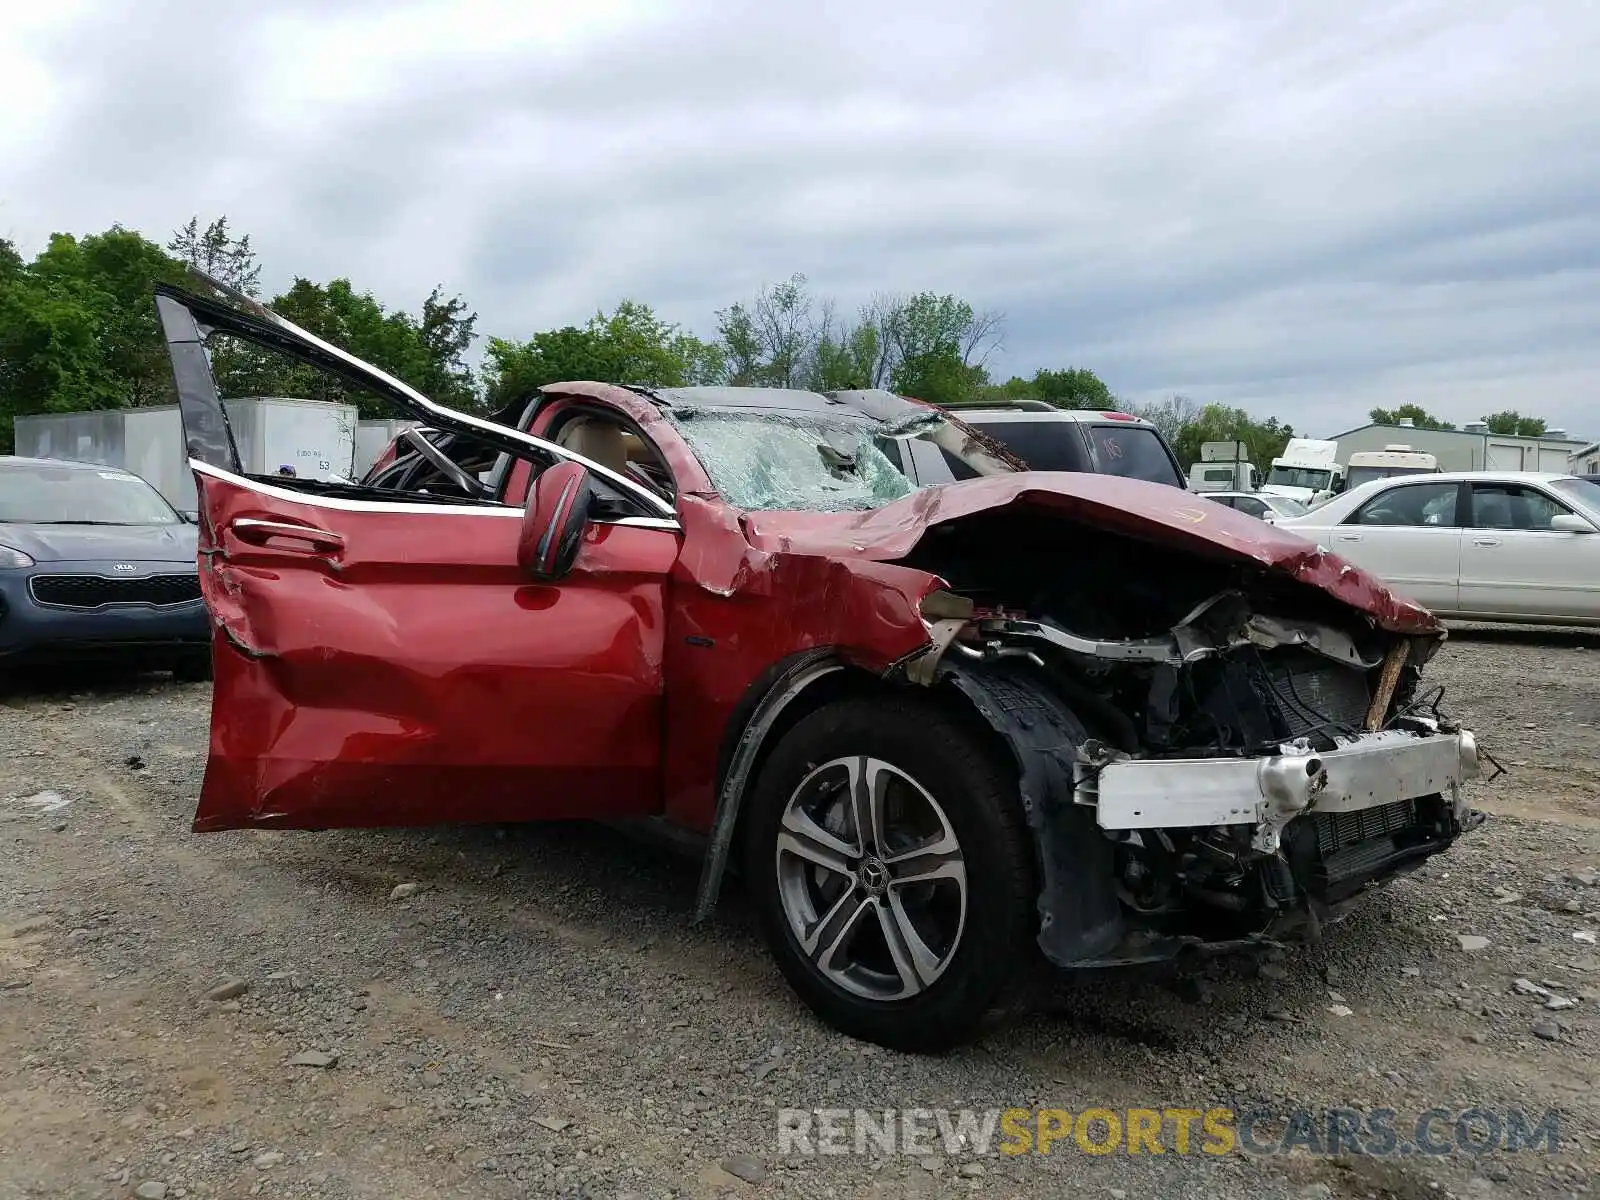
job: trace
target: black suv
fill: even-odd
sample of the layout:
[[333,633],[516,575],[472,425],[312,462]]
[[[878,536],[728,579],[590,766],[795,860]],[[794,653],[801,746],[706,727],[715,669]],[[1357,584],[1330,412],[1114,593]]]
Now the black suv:
[[[1032,470],[1111,474],[1143,479],[1187,490],[1187,483],[1176,456],[1156,426],[1131,414],[1101,410],[1063,410],[1038,401],[1024,401],[1009,405],[947,408],[950,415],[999,443]],[[880,446],[903,472],[920,485],[930,486],[974,477],[972,469],[924,439],[898,442],[886,441]]]

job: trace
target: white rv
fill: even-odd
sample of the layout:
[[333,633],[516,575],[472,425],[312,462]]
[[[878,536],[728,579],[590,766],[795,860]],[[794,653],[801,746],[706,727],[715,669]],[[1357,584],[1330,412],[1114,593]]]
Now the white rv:
[[1381,451],[1362,451],[1351,454],[1345,468],[1345,486],[1352,487],[1377,479],[1409,474],[1435,473],[1441,470],[1437,457],[1430,453],[1415,450],[1410,445],[1388,445]]

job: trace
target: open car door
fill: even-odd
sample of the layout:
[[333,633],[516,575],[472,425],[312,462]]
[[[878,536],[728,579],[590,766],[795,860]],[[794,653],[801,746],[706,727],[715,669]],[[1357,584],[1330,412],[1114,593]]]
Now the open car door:
[[[677,556],[678,538],[672,507],[631,481],[529,436],[438,407],[409,388],[258,307],[252,312],[163,286],[156,299],[176,379],[187,447],[199,494],[200,581],[213,621],[214,686],[209,761],[194,828],[201,830],[259,826],[302,828],[646,815],[661,808],[663,608],[666,576]],[[395,401],[407,416],[473,436],[541,468],[566,458],[591,470],[603,523],[590,525],[570,574],[542,583],[518,565],[523,509],[502,505],[464,480],[462,495],[445,497],[245,474],[212,374],[203,339],[219,330],[323,368]]]

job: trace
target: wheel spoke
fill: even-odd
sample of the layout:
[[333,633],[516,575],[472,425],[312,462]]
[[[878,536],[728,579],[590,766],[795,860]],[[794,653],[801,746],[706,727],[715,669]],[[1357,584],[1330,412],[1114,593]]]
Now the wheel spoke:
[[870,901],[858,898],[853,889],[846,889],[827,911],[801,939],[802,950],[822,969],[832,975],[839,970],[831,965],[840,948],[849,937],[870,905]]
[[854,877],[853,859],[858,855],[856,849],[826,830],[796,805],[791,805],[785,813],[782,822],[783,830],[777,838],[777,850],[787,852],[837,874]]
[[891,892],[886,900],[875,905],[877,916],[895,968],[902,985],[902,994],[909,994],[923,990],[937,978],[940,968],[939,956],[931,950],[915,927],[898,896]]
[[943,854],[931,849],[914,851],[897,857],[888,867],[890,874],[889,889],[915,884],[929,883],[941,880],[952,880],[964,888],[966,880],[964,862],[958,848],[953,848]]
[[880,760],[861,757],[849,760],[848,767],[850,790],[853,805],[857,835],[863,854],[877,853],[882,848],[884,837],[883,817],[887,787],[897,773]]

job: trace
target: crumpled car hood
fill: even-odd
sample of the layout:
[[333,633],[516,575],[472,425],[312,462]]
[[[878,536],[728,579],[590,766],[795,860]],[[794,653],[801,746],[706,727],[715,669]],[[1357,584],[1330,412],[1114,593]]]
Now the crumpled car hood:
[[144,526],[9,524],[0,522],[0,543],[26,553],[37,562],[54,562],[120,560],[195,564],[197,552],[196,526],[187,524]]
[[1085,473],[1031,472],[971,480],[924,490],[871,511],[836,513],[783,511],[746,513],[742,521],[751,546],[761,550],[894,562],[910,553],[929,529],[981,514],[1012,508],[1034,508],[1058,513],[1065,519],[1219,559],[1251,563],[1307,584],[1368,615],[1378,627],[1401,634],[1437,634],[1441,627],[1430,611],[1390,590],[1382,581],[1305,538],[1187,492],[1140,480]]

